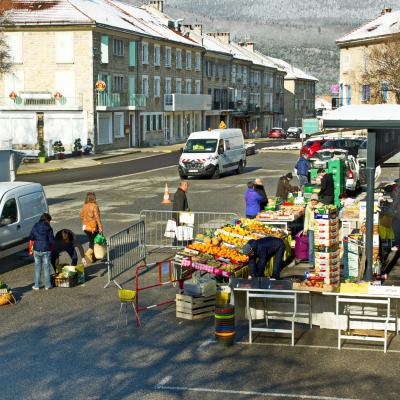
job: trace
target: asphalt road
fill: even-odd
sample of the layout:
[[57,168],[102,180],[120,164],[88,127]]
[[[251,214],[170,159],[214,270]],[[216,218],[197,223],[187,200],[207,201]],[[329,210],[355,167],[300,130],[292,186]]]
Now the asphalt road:
[[[165,153],[143,158],[101,165],[97,166],[42,173],[23,175],[18,176],[16,180],[23,181],[36,182],[40,183],[44,186],[54,185],[62,183],[69,183],[107,178],[130,175],[131,174],[178,165],[178,162],[181,152],[173,152],[171,153]],[[255,144],[256,148],[279,146],[289,142],[286,140],[273,140],[275,141],[259,142]]]

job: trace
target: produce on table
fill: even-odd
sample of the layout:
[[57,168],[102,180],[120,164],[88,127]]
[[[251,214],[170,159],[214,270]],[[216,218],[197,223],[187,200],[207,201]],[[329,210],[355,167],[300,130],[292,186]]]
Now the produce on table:
[[231,260],[232,261],[237,262],[248,263],[248,256],[240,254],[235,250],[227,248],[223,246],[221,247],[212,245],[210,244],[194,243],[187,246],[190,249],[197,250],[203,253],[211,254],[215,256]]

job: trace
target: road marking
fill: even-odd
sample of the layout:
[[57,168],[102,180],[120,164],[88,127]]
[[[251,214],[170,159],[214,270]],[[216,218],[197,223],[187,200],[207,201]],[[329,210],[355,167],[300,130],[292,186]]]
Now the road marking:
[[[306,345],[296,344],[293,348],[304,348],[325,349],[329,349],[338,350],[337,346],[312,345]],[[383,349],[372,349],[352,347],[345,347],[344,350],[375,352],[379,352],[383,353]],[[254,341],[251,345],[262,346],[288,347],[293,347],[289,344],[271,343],[254,343]],[[400,350],[389,350],[388,348],[387,353],[400,353]],[[248,342],[234,342],[237,344],[246,345],[250,345]]]
[[167,376],[163,378],[156,386],[163,386],[167,384],[172,378],[172,376]]
[[[161,153],[163,154],[150,154],[141,156],[127,160],[106,162],[102,162],[100,158],[99,162],[101,165],[105,165],[121,163],[129,162],[138,160],[154,157],[160,156],[166,153]],[[123,156],[121,157],[125,157],[127,156]]]
[[[168,386],[161,384],[162,381],[154,387],[157,390],[173,391],[188,392],[194,392],[213,393],[226,394],[239,395],[267,397],[290,398],[298,399],[319,400],[356,400],[358,399],[343,398],[339,397],[321,396],[312,395],[292,394],[285,393],[265,392],[247,391],[239,390],[217,389],[194,387]],[[170,376],[165,378],[171,378]]]
[[197,351],[204,351],[205,347],[206,347],[212,343],[216,343],[216,341],[211,339],[207,340],[202,343],[198,346]]

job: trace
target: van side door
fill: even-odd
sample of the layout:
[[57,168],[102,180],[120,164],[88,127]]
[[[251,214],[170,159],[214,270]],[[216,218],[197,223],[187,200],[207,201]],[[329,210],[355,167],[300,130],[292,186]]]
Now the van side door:
[[5,250],[12,247],[17,245],[23,242],[20,233],[21,228],[20,221],[20,214],[18,209],[18,205],[16,197],[11,195],[2,200],[0,207],[0,250]]

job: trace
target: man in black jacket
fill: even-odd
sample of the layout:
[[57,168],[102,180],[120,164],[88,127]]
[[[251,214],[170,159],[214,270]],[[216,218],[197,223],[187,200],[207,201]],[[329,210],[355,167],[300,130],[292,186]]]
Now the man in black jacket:
[[329,173],[326,173],[325,169],[320,168],[318,171],[321,181],[320,187],[321,185],[321,187],[319,195],[320,196],[320,200],[324,205],[334,204],[334,186],[333,175]]
[[[179,212],[189,211],[189,207],[186,194],[188,190],[188,181],[182,180],[175,194],[174,195],[172,211],[173,211],[172,217],[174,218],[178,227],[180,225],[179,216]],[[175,238],[173,244],[175,246],[188,244],[185,242],[179,241]]]

